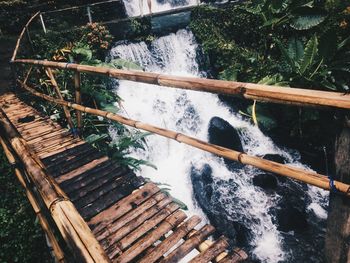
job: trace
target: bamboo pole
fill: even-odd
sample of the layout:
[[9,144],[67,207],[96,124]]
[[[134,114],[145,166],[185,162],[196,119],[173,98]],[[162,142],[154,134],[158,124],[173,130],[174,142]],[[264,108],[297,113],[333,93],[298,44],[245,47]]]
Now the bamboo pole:
[[[81,76],[79,72],[75,72],[74,77],[75,96],[75,100],[76,104],[81,104],[82,100],[81,99]],[[80,134],[82,126],[82,112],[77,110],[76,113],[77,119],[77,123],[78,133]]]
[[27,28],[31,23],[34,18],[41,13],[39,12],[38,12],[34,14],[28,21],[22,30],[17,40],[15,48],[13,54],[11,58],[11,62],[15,60],[17,55],[20,44],[24,34],[27,29]]
[[79,261],[86,262],[110,262],[110,261],[102,248],[92,233],[90,229],[78,212],[72,203],[68,200],[66,196],[62,195],[63,192],[51,177],[46,174],[43,168],[39,165],[28,151],[28,146],[25,142],[11,125],[4,114],[0,111],[0,126],[6,135],[11,146],[21,161],[32,181],[34,183],[46,206],[49,210],[54,220],[64,239],[70,247]]
[[[18,180],[24,189],[27,197],[32,206],[34,211],[36,214],[43,229],[46,234],[51,245],[56,258],[59,263],[64,263],[66,262],[63,250],[61,248],[53,232],[50,228],[49,222],[47,220],[45,216],[42,212],[40,206],[35,197],[32,191],[27,184],[21,171],[16,167],[13,169]],[[16,160],[15,158],[9,149],[3,138],[0,135],[0,142],[2,146],[6,156],[9,162],[12,166],[16,165]]]
[[[60,89],[55,78],[54,77],[53,73],[51,69],[52,68],[46,68],[46,70],[48,77],[49,77],[54,88],[57,96],[58,96],[58,98],[63,100],[64,99],[60,91]],[[70,112],[68,108],[64,106],[63,108],[64,112],[65,115],[70,128],[72,129],[74,128],[74,124],[73,124]]]
[[[301,182],[316,186],[326,190],[331,190],[331,182],[329,178],[323,175],[288,165],[282,164],[257,157],[216,145],[208,143],[192,137],[173,131],[165,129],[130,119],[114,113],[91,108],[65,101],[56,99],[36,91],[20,81],[18,81],[26,90],[37,96],[54,103],[87,113],[106,118],[133,127],[157,134],[197,148],[217,155],[225,158],[239,162],[246,165],[251,165],[260,169],[297,180]],[[350,197],[350,185],[338,181],[334,181],[334,185],[338,191]]]
[[70,63],[25,59],[16,59],[13,63],[37,65],[48,67],[73,70],[77,72],[102,75],[117,79],[128,80],[169,87],[191,90],[238,96],[248,99],[258,100],[284,104],[288,104],[319,107],[332,107],[337,108],[350,109],[350,94],[346,94],[338,92],[333,92],[316,90],[293,88],[273,86],[258,84],[247,83],[200,78],[175,76],[137,71],[114,69],[103,67],[99,67]]

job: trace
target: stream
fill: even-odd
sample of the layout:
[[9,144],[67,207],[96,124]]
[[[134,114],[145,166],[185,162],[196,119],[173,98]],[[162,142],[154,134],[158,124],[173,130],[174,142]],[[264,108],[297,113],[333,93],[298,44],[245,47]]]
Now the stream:
[[[324,243],[325,223],[327,216],[328,192],[290,180],[266,173],[249,166],[243,167],[219,157],[156,135],[146,137],[147,145],[146,151],[133,149],[132,156],[147,160],[157,166],[157,170],[144,165],[138,174],[161,184],[161,187],[168,188],[172,195],[187,205],[189,215],[198,214],[214,225],[220,233],[228,236],[233,246],[243,247],[255,262],[322,262],[322,248]],[[312,169],[306,165],[299,162],[300,156],[296,150],[280,147],[242,115],[226,105],[215,94],[162,87],[121,80],[115,82],[115,90],[123,100],[123,115],[147,123],[183,133],[205,141],[226,140],[229,144],[234,135],[238,138],[233,143],[237,150],[241,147],[244,152],[306,169]],[[138,63],[148,71],[184,76],[206,77],[206,72],[200,70],[201,53],[200,47],[191,31],[187,29],[181,29],[176,32],[156,39],[150,43],[122,41],[115,43],[106,59],[121,58]],[[152,11],[155,12],[193,3],[180,0],[174,4],[158,2],[152,5]],[[135,0],[124,0],[128,16],[140,14],[139,2]],[[143,0],[144,13],[148,12],[147,1]],[[118,140],[114,130],[110,129],[111,136]]]

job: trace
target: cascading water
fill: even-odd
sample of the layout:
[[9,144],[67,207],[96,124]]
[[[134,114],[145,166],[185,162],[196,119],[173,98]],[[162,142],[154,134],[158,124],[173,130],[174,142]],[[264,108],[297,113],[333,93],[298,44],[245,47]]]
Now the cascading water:
[[[195,5],[197,4],[197,0],[166,0],[168,1],[160,0],[150,0],[151,2],[151,12],[154,13],[171,9],[174,7],[183,6],[188,6]],[[149,14],[150,12],[148,5],[148,0],[123,0],[127,15],[130,17]]]
[[[252,178],[260,172],[252,167],[246,167],[233,170],[228,169],[222,158],[213,155],[156,135],[147,137],[147,151],[135,150],[132,155],[138,158],[147,160],[157,166],[157,171],[149,167],[143,167],[140,175],[169,186],[172,195],[185,203],[188,207],[190,213],[204,214],[195,199],[192,184],[191,173],[200,173],[204,167],[210,167],[213,180],[211,186],[216,194],[216,202],[224,209],[213,211],[231,222],[238,222],[249,232],[247,246],[254,258],[263,262],[284,262],[299,259],[298,236],[294,236],[294,231],[281,232],[277,227],[275,215],[270,211],[278,206],[282,198],[279,192],[268,193],[253,184]],[[120,80],[116,85],[116,91],[123,100],[124,114],[134,119],[187,134],[198,138],[207,141],[208,137],[209,120],[216,116],[225,120],[238,130],[244,151],[252,155],[279,154],[291,165],[307,168],[298,161],[299,155],[294,151],[279,148],[256,127],[236,113],[234,113],[218,99],[217,95],[207,93],[166,88],[152,85]],[[144,42],[134,43],[117,43],[110,53],[111,58],[120,57],[124,59],[136,62],[144,67],[146,71],[158,72],[184,76],[201,76],[206,75],[198,70],[197,55],[198,46],[191,32],[183,29],[177,32],[157,39],[150,44]],[[301,184],[291,181],[286,182],[280,181],[281,187],[297,189],[305,193],[303,201],[306,205],[307,219],[323,223],[327,215],[325,209],[327,204],[328,196],[326,192],[314,187],[303,188]],[[303,253],[317,253],[316,249],[311,242]],[[308,262],[322,262],[318,255]],[[308,254],[304,258],[310,258]]]

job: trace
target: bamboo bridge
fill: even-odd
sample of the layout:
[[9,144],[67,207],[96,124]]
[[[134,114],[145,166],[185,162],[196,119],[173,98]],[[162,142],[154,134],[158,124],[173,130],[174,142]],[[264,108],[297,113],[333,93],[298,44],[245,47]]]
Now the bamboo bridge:
[[[228,249],[229,245],[227,238],[223,236],[209,240],[215,229],[209,224],[201,224],[201,218],[197,216],[188,217],[177,204],[155,184],[135,175],[130,169],[122,166],[105,155],[49,118],[23,102],[13,93],[8,93],[0,97],[0,109],[1,144],[9,161],[13,165],[15,174],[25,190],[28,198],[49,240],[56,258],[58,262],[178,262],[182,259],[191,262],[239,262],[247,259],[247,254],[239,248]],[[84,106],[80,97],[80,73],[99,75],[120,79],[152,84],[168,88],[177,88],[237,96],[242,98],[277,103],[316,107],[331,107],[350,110],[350,95],[341,93],[281,87],[208,79],[185,77],[138,71],[123,70],[52,61],[17,58],[18,49],[31,19],[20,34],[11,62],[13,67],[25,66],[30,67],[26,75],[15,79],[22,89],[44,100],[63,107],[68,122],[73,128],[71,109],[76,112],[78,128],[82,127],[82,112],[98,116],[159,135],[235,161],[328,190],[337,189],[337,193],[348,197],[350,193],[350,185],[317,173],[278,163],[202,141],[187,135],[127,118],[114,113]],[[56,92],[56,98],[37,91],[27,82],[33,67],[44,68]],[[54,76],[56,69],[74,72],[75,94],[75,102],[64,100]]]

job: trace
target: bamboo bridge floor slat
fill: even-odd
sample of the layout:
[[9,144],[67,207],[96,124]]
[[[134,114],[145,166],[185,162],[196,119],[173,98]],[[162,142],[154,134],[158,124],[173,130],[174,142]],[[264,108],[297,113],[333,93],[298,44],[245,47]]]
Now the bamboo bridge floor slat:
[[[171,198],[152,182],[147,182],[128,168],[120,165],[103,154],[83,140],[75,137],[49,118],[41,114],[33,108],[20,101],[14,94],[8,93],[0,97],[0,105],[9,120],[29,146],[32,153],[40,158],[48,174],[57,182],[73,203],[112,262],[177,262],[195,249],[213,233],[214,229],[211,225],[206,225],[199,230],[195,230],[202,220],[196,216],[187,219],[187,216]],[[246,258],[246,254],[238,249],[222,254],[228,249],[229,245],[226,238],[220,237],[217,241],[211,242],[202,252],[198,252],[191,262],[237,262]],[[214,259],[220,254],[221,258]]]

